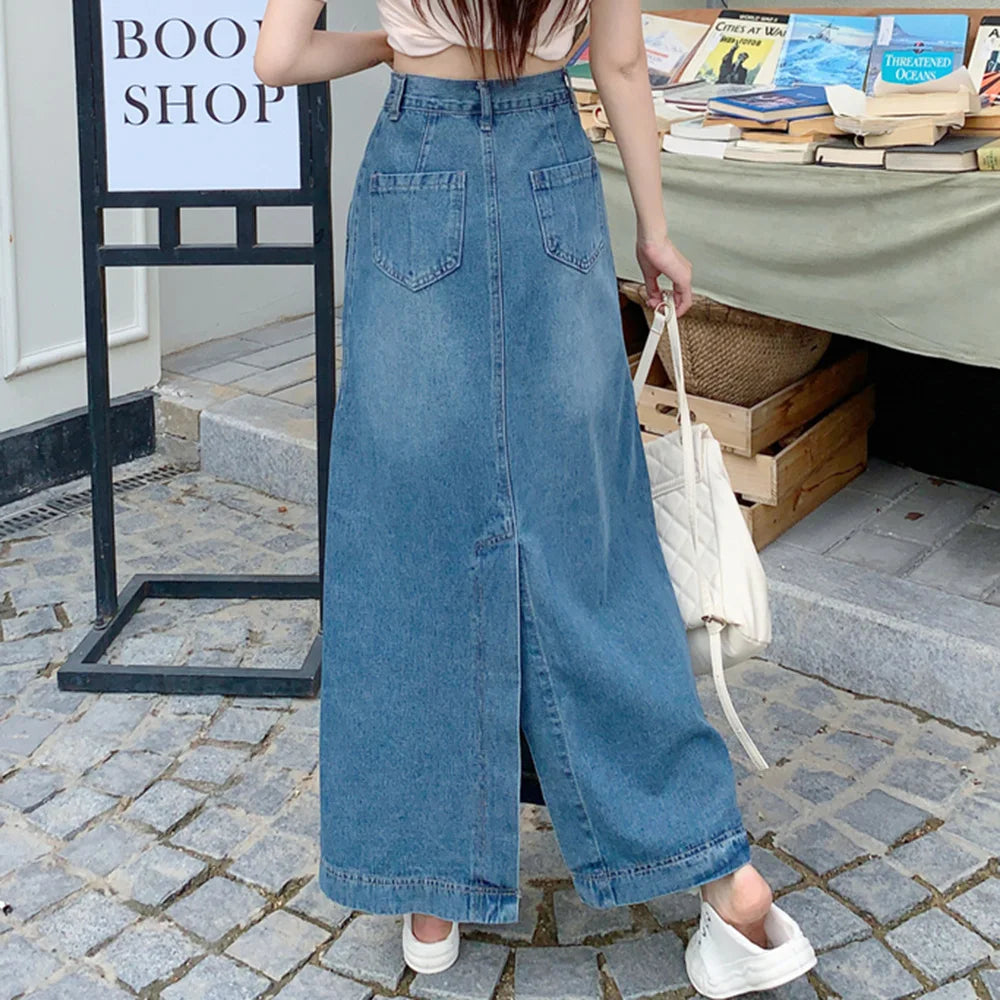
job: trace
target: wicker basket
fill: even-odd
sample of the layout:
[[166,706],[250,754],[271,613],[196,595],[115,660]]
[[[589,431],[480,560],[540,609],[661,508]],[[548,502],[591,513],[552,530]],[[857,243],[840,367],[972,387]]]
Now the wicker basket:
[[[742,406],[751,406],[802,377],[816,367],[833,339],[830,332],[724,305],[696,294],[692,305],[682,318],[679,327],[687,391],[694,395]],[[672,383],[673,371],[669,341],[664,337],[659,344],[658,354]],[[642,302],[647,321],[652,324],[653,310]]]

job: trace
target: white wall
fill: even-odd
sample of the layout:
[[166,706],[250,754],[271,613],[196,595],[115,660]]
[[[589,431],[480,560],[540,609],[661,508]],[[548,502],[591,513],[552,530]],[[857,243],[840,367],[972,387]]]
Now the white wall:
[[[250,328],[277,319],[313,312],[312,271],[308,268],[259,267],[248,280],[246,269],[214,268],[186,268],[183,272],[164,269],[161,275],[163,353]],[[347,212],[363,150],[389,83],[389,67],[382,64],[330,82],[332,106],[332,184],[334,256],[334,304],[340,306],[343,300],[344,245]],[[333,31],[367,31],[379,28],[377,10],[372,0],[340,0],[327,5],[327,28]],[[261,238],[271,241],[280,239],[303,240],[311,239],[311,219],[307,210],[277,208],[261,213]],[[185,232],[211,242],[217,235],[231,232],[232,224],[220,210],[205,209]]]
[[[313,312],[313,270],[307,266],[198,267],[160,268],[160,311],[162,355],[281,319]],[[196,215],[182,210],[182,229],[185,241],[214,242],[211,233],[221,230],[228,233],[226,209],[203,209]],[[275,218],[268,224],[268,241],[307,242],[312,239],[311,216],[305,227],[290,209],[275,209]],[[189,215],[194,217],[192,223],[183,222]]]
[[[4,0],[0,7],[0,244],[0,431],[15,428],[86,403],[78,160],[71,10],[70,0]],[[153,384],[159,376],[159,341],[155,277],[138,270],[108,275],[112,394],[119,395]],[[139,234],[145,221],[142,212],[116,218],[108,233],[126,239],[125,232]]]

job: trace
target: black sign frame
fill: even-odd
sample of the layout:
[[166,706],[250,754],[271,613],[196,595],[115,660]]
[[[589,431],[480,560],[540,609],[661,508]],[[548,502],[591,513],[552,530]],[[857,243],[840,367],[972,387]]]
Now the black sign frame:
[[[91,628],[57,672],[57,686],[64,690],[312,697],[320,686],[327,487],[336,382],[331,176],[331,109],[329,85],[322,82],[299,86],[300,188],[292,189],[109,192],[108,188],[101,0],[73,0],[81,191],[88,412],[91,447],[91,480],[96,612]],[[315,575],[136,574],[118,596],[115,546],[107,315],[105,269],[112,266],[312,265],[314,274],[319,567]],[[146,597],[186,598],[317,599],[320,603],[320,628],[299,668],[268,669],[100,663],[101,657]],[[257,244],[257,208],[268,206],[311,206],[314,238],[311,243]],[[180,212],[184,207],[232,207],[236,214],[236,243],[187,245],[181,243]],[[152,208],[158,211],[159,231],[157,244],[116,246],[104,243],[104,209]],[[326,28],[325,7],[315,26]]]

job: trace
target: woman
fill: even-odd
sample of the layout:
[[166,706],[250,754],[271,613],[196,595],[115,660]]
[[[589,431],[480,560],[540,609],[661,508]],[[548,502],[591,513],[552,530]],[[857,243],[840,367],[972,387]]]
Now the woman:
[[518,920],[520,739],[525,733],[564,858],[584,903],[610,908],[701,885],[703,918],[687,949],[689,975],[706,998],[777,986],[813,967],[813,951],[751,864],[726,744],[704,717],[693,681],[685,633],[659,546],[625,349],[600,176],[564,67],[581,21],[590,12],[592,69],[625,166],[637,221],[636,251],[651,306],[660,303],[659,274],[668,277],[679,316],[691,302],[691,265],[667,238],[655,124],[637,0],[488,0],[484,26],[470,0],[429,7],[432,0],[378,0],[383,30],[353,33],[314,31],[322,0],[269,0],[254,62],[263,83],[276,86],[337,78],[385,62],[391,67],[388,91],[364,150],[347,218],[342,373],[332,436],[325,576],[323,674],[320,733],[321,887],[331,898],[355,909],[402,915],[404,955],[418,972],[441,971],[458,957],[459,922],[504,923]]

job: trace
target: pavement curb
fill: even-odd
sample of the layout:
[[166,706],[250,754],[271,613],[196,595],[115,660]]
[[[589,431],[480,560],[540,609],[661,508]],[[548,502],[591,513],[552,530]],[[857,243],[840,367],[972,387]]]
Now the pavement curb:
[[811,552],[778,540],[760,552],[768,576],[774,638],[765,656],[790,666],[809,664],[809,671],[840,687],[902,703],[980,732],[1000,737],[1000,702],[983,694],[1000,689],[1000,608]]

